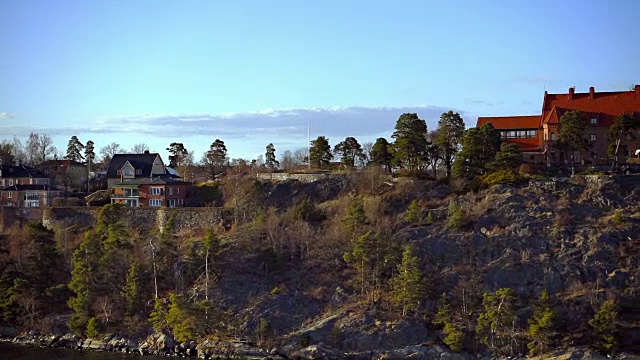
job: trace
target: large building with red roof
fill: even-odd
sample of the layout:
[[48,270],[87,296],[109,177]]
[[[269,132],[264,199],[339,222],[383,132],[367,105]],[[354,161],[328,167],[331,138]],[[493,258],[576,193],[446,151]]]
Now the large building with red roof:
[[[521,149],[526,161],[530,162],[551,164],[564,163],[568,158],[567,154],[557,150],[553,145],[557,138],[560,119],[565,112],[574,110],[579,111],[581,115],[589,119],[589,127],[583,136],[592,143],[588,150],[577,151],[574,155],[575,161],[587,164],[603,164],[608,162],[609,130],[617,117],[624,114],[634,116],[635,120],[640,122],[640,85],[635,85],[634,89],[629,91],[605,92],[596,92],[594,87],[590,88],[588,93],[576,93],[574,88],[570,88],[568,93],[558,94],[551,94],[545,91],[541,115],[526,116],[479,117],[477,121],[477,127],[490,123],[501,132],[503,142],[516,143]],[[624,139],[625,151],[620,154],[622,159],[633,155],[640,147],[639,136],[634,139]]]

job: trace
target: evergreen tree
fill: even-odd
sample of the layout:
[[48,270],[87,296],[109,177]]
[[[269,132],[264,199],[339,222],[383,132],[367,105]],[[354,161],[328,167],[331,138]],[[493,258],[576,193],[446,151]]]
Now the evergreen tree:
[[154,308],[149,317],[149,321],[153,327],[156,332],[160,332],[168,327],[167,316],[168,310],[165,299],[156,298],[154,304]]
[[413,255],[411,246],[406,246],[402,256],[401,264],[398,267],[398,274],[392,279],[393,289],[393,298],[396,303],[402,310],[403,317],[409,312],[417,310],[420,304],[423,292],[421,274],[419,268],[418,258]]
[[395,140],[394,146],[395,150],[394,156],[397,164],[411,171],[424,170],[428,164],[427,153],[427,126],[425,120],[419,119],[418,115],[414,113],[405,113],[400,116],[396,123],[395,130],[392,136]]
[[361,198],[353,198],[349,203],[348,207],[347,207],[345,216],[342,222],[346,230],[351,233],[356,233],[366,224],[367,220],[364,209],[364,204]]
[[456,156],[452,169],[453,176],[471,178],[485,174],[488,163],[493,160],[500,146],[501,141],[499,132],[495,130],[491,124],[488,123],[479,128],[472,128],[465,131],[462,141],[462,148]]
[[331,148],[327,138],[323,136],[320,136],[316,139],[311,141],[310,156],[310,165],[318,169],[324,169],[328,167],[333,156],[331,153]]
[[504,143],[500,145],[500,149],[495,155],[495,157],[492,162],[488,163],[487,166],[491,171],[510,170],[515,171],[518,167],[523,161],[520,149],[518,145],[511,143]]
[[84,157],[87,161],[87,163],[94,163],[94,158],[95,160],[96,155],[94,151],[94,142],[90,140],[89,140],[85,146],[84,149]]
[[169,152],[168,158],[170,162],[169,167],[176,169],[183,164],[183,162],[189,154],[188,150],[184,147],[183,143],[172,142],[166,150]]
[[386,139],[381,137],[377,139],[372,148],[371,153],[371,162],[376,165],[384,167],[387,171],[391,171],[392,156],[389,150],[391,145]]
[[422,209],[420,208],[419,203],[417,199],[414,199],[410,204],[406,212],[404,220],[410,223],[414,223],[418,222],[421,218],[421,213]]
[[171,329],[176,340],[183,342],[194,339],[197,334],[199,321],[196,315],[196,312],[192,304],[191,304],[181,295],[171,293],[170,296],[170,304],[169,309],[166,315],[166,320],[168,325]]
[[433,324],[437,326],[444,326],[448,322],[452,322],[452,311],[447,294],[443,293],[438,303],[434,320],[433,319]]
[[205,152],[202,158],[202,162],[208,169],[212,180],[216,178],[216,176],[222,173],[226,167],[228,162],[227,149],[223,141],[219,139],[215,139],[215,140],[210,146],[209,150]]
[[552,343],[552,338],[554,334],[556,313],[553,309],[548,291],[544,289],[538,301],[534,306],[533,313],[528,322],[529,326],[527,333],[527,336],[530,341],[527,346],[531,354],[539,354],[549,350]]
[[340,156],[341,163],[346,167],[352,169],[358,164],[362,163],[367,159],[363,151],[362,147],[354,137],[346,137],[345,140],[335,145],[334,149],[334,153]]
[[278,167],[279,165],[279,161],[275,159],[277,158],[275,154],[276,150],[273,144],[271,143],[266,146],[265,161],[265,166],[270,169],[274,169]]
[[68,143],[67,150],[66,154],[64,158],[70,160],[81,162],[85,158],[82,156],[82,152],[85,146],[80,142],[77,136],[72,136]]
[[561,149],[569,151],[569,156],[571,160],[571,168],[572,174],[574,174],[575,152],[580,150],[587,149],[590,145],[589,141],[585,138],[585,132],[589,125],[588,120],[578,111],[567,111],[561,115],[558,132],[558,141],[557,145]]
[[78,335],[82,335],[86,328],[87,323],[92,316],[91,307],[94,301],[96,293],[95,284],[97,283],[98,265],[100,257],[100,247],[99,240],[94,232],[89,231],[85,233],[85,239],[76,250],[73,255],[72,262],[73,266],[71,279],[68,285],[69,289],[75,293],[75,296],[70,298],[68,302],[69,307],[74,311],[68,323],[69,328]]
[[436,144],[439,149],[443,161],[445,166],[447,178],[450,178],[452,173],[452,165],[459,150],[460,145],[465,128],[465,125],[463,120],[459,114],[451,111],[442,114],[438,123],[438,131],[435,145]]
[[515,309],[515,296],[510,288],[502,288],[493,293],[484,293],[483,298],[483,302],[484,312],[479,315],[477,322],[476,333],[480,342],[487,346],[494,352],[504,354],[513,355],[517,348],[517,336]]
[[593,337],[595,347],[600,351],[606,354],[611,354],[615,351],[616,343],[617,343],[616,332],[617,305],[614,300],[607,300],[602,305],[600,309],[589,322],[589,324],[593,329],[592,335]]
[[122,292],[122,295],[125,301],[125,311],[128,316],[140,315],[144,308],[142,288],[141,282],[142,272],[139,264],[134,259],[127,273],[125,285]]

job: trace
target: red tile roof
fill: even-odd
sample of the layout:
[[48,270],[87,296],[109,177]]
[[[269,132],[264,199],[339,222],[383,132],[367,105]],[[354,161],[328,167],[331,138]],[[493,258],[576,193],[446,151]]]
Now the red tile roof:
[[479,117],[477,121],[477,128],[487,123],[491,123],[496,129],[539,129],[541,122],[541,115],[533,115],[531,116],[514,116],[492,117]]
[[546,123],[549,121],[553,121],[555,116],[561,116],[561,114],[555,115],[551,114],[555,108],[567,110],[577,110],[583,113],[588,113],[592,115],[599,115],[603,118],[607,118],[616,117],[622,114],[627,114],[640,113],[640,97],[637,90],[614,92],[595,92],[591,93],[573,93],[570,100],[570,93],[560,94],[551,94],[545,93],[542,112],[542,117]]

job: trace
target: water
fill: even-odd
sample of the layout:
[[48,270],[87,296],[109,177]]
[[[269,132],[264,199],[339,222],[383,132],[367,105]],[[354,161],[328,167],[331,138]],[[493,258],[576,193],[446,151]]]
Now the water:
[[10,343],[0,343],[0,360],[53,360],[57,359],[61,360],[65,359],[74,360],[151,360],[168,359],[165,357],[144,356],[133,354],[129,354],[118,352],[110,352],[82,351],[69,349],[49,348],[39,348],[12,344]]

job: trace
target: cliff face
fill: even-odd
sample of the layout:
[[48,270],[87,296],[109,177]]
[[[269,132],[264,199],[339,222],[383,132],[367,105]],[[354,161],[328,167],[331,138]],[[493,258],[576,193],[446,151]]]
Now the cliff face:
[[[315,351],[337,354],[348,352],[362,356],[390,356],[395,351],[420,344],[444,347],[442,328],[432,325],[442,292],[449,295],[453,320],[461,327],[465,352],[488,352],[475,333],[478,315],[486,311],[482,296],[507,287],[513,291],[513,344],[508,348],[516,354],[526,353],[527,322],[543,289],[549,290],[556,315],[552,339],[554,347],[590,344],[595,341],[589,321],[607,298],[617,299],[616,350],[638,353],[640,316],[638,312],[640,281],[640,183],[636,177],[604,178],[594,177],[532,183],[529,187],[497,186],[474,193],[456,195],[450,187],[433,182],[413,181],[386,182],[363,176],[330,178],[310,183],[288,181],[232,188],[224,196],[230,214],[236,221],[232,227],[216,227],[217,250],[207,254],[206,225],[176,226],[171,220],[163,223],[164,234],[129,225],[114,250],[112,230],[102,235],[92,226],[85,228],[68,224],[53,234],[62,260],[55,279],[60,283],[68,283],[72,269],[67,265],[85,230],[91,230],[101,244],[96,257],[106,276],[98,278],[86,316],[97,318],[103,332],[145,336],[152,331],[147,319],[154,309],[155,278],[160,302],[155,308],[174,314],[155,323],[155,328],[199,338],[216,334],[217,340],[244,337],[261,347],[276,347],[281,354],[306,357],[297,350],[319,344]],[[403,316],[397,300],[395,281],[405,246],[410,246],[417,260],[422,290],[414,307]],[[139,288],[140,306],[131,314],[123,294],[127,288],[129,263],[140,264]],[[75,293],[63,288],[50,300],[62,305],[38,308],[37,319],[41,321],[69,314],[64,304]],[[21,240],[14,230],[3,237],[2,271],[17,271],[19,256],[10,250]],[[20,302],[2,306],[13,314],[3,320],[4,326],[35,327]],[[361,262],[347,261],[367,232],[377,239],[370,248],[361,248],[372,256]],[[130,222],[131,214],[116,211],[102,220],[110,224]],[[208,303],[207,324],[200,324],[200,305]],[[198,323],[186,331],[175,324]],[[168,298],[170,293],[181,295],[185,301]],[[3,293],[12,287],[0,281]]]

